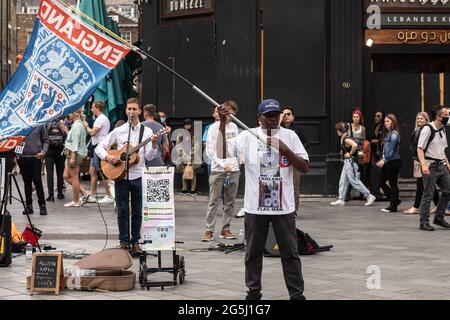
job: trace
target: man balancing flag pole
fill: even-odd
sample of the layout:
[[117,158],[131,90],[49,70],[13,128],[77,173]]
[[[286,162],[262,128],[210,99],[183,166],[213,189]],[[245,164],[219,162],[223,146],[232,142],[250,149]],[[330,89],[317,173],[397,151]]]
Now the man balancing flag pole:
[[83,21],[62,3],[56,0],[42,0],[29,44],[27,48],[22,61],[10,82],[0,94],[0,153],[10,150],[23,141],[33,128],[65,115],[69,114],[82,107],[103,79],[130,51],[132,47],[103,34]]

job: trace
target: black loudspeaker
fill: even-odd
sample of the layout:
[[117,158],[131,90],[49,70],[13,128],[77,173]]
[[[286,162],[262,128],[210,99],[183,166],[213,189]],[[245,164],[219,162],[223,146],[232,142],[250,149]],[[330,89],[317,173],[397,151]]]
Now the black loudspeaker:
[[269,228],[265,246],[265,253],[264,255],[268,257],[279,257],[280,255],[279,249],[278,246],[274,232],[272,225],[270,225]]
[[5,210],[4,214],[0,216],[0,267],[6,267],[10,265],[12,261],[11,233],[11,217],[8,211]]

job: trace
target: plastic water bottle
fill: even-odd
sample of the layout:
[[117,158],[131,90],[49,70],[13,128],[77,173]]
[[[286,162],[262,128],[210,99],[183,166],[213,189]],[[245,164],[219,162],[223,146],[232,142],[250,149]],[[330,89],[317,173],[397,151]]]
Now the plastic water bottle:
[[231,185],[231,180],[230,178],[231,174],[229,173],[228,172],[224,181],[224,187],[227,188]]
[[244,232],[245,231],[241,229],[238,234],[238,243],[243,243],[245,235]]
[[33,248],[32,244],[28,242],[26,246],[25,245],[26,261],[28,262],[32,261],[33,249]]

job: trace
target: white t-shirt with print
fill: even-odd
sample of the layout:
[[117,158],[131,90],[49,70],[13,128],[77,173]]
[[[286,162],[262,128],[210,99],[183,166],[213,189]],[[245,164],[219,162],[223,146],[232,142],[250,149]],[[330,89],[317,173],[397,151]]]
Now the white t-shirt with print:
[[110,130],[110,122],[108,118],[102,113],[95,121],[93,127],[96,128],[94,127],[100,128],[96,135],[92,136],[92,142],[90,142],[94,145],[98,145],[108,134]]
[[[230,154],[233,152],[237,156],[241,154],[245,157],[245,184],[244,211],[251,214],[270,215],[282,215],[289,214],[295,211],[294,191],[293,182],[293,168],[286,156],[282,155],[268,147],[247,131],[243,131],[234,139],[228,140],[227,147]],[[297,155],[308,161],[309,159],[308,155],[300,140],[294,131],[283,128],[280,128],[274,137],[282,141]],[[264,139],[267,139],[265,132],[261,127],[250,129]]]
[[[238,158],[235,156],[230,152],[227,153],[231,156],[224,159],[217,158],[216,149],[217,141],[219,132],[220,122],[216,122],[211,125],[208,131],[207,139],[206,144],[206,152],[207,156],[211,159],[211,172],[224,172],[224,166],[226,165],[230,166],[232,172],[239,171],[239,167]],[[226,125],[225,130],[225,135],[227,140],[237,137],[239,133],[239,129],[235,123],[231,122]]]

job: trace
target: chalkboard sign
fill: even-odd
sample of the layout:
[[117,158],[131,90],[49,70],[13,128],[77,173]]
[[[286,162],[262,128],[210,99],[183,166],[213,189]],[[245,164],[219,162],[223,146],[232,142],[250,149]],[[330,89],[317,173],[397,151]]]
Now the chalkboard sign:
[[54,253],[33,253],[32,264],[31,287],[30,285],[31,295],[34,292],[55,292],[58,296],[61,285],[62,285],[63,269],[62,252],[56,252]]

